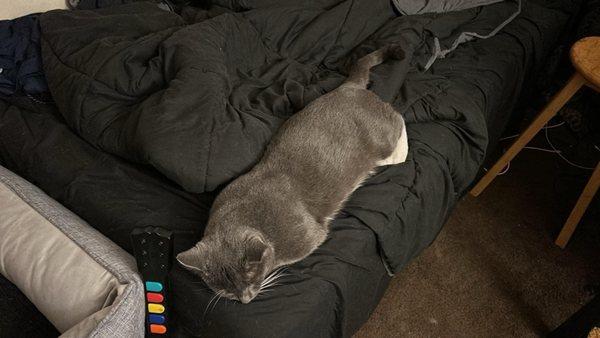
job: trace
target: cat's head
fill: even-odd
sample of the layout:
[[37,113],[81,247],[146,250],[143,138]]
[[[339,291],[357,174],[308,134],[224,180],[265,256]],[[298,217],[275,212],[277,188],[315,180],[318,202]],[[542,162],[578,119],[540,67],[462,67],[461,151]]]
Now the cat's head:
[[177,257],[178,261],[185,267],[200,276],[213,291],[223,297],[239,301],[243,303],[248,303],[257,296],[266,277],[274,269],[274,251],[272,245],[268,243],[260,233],[252,231],[239,232],[207,236],[190,249],[181,253]]

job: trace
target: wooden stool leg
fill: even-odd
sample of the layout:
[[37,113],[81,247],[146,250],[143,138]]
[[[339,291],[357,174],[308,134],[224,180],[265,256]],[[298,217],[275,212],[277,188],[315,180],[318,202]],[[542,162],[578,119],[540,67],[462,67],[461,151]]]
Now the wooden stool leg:
[[555,244],[563,248],[566,246],[576,227],[600,186],[600,163],[598,163],[591,177],[585,187],[576,204],[571,212],[560,233],[555,242]]
[[474,197],[480,195],[483,191],[506,165],[510,162],[543,127],[586,82],[584,78],[576,72],[564,87],[559,91],[526,129],[475,186],[470,192]]

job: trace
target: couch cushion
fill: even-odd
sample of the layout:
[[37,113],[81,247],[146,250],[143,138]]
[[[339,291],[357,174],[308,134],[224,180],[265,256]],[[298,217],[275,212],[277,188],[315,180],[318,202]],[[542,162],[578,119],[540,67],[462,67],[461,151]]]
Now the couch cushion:
[[88,225],[82,220],[24,180],[0,166],[0,272],[20,289],[56,327],[65,336],[128,337],[143,336],[144,322],[143,287],[140,279],[135,270],[135,263],[132,257]]
[[4,0],[0,1],[0,5],[2,5],[2,9],[0,12],[0,20],[12,19],[33,13],[38,13],[56,9],[67,9],[66,0],[32,0],[22,1]]

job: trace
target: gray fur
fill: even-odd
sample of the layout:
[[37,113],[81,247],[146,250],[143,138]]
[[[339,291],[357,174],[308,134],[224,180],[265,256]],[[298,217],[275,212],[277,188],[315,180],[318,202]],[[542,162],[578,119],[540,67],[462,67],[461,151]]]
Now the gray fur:
[[367,88],[370,68],[381,63],[388,56],[403,57],[402,49],[397,46],[388,46],[359,59],[345,82],[341,86],[317,99],[287,120],[272,139],[259,163],[248,173],[236,179],[221,192],[214,202],[203,239],[193,248],[177,256],[182,265],[200,275],[211,289],[220,295],[246,303],[253,299],[265,286],[265,278],[277,268],[299,261],[311,254],[327,237],[329,224],[351,194],[379,164],[400,163],[405,157],[391,162],[385,160],[395,157],[404,128],[404,122],[400,114]]

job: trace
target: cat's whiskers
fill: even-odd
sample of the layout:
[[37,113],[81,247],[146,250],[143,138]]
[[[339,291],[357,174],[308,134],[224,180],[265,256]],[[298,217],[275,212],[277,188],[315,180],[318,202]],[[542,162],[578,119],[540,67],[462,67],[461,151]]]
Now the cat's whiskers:
[[195,294],[204,294],[208,292],[212,292],[212,290],[208,289],[195,289],[191,291]]
[[282,277],[290,275],[288,274],[283,274],[286,270],[285,266],[273,272],[266,277],[261,284],[258,293],[259,294],[268,289],[277,285],[280,285],[280,283],[275,283]]
[[203,314],[203,317],[207,316],[205,315],[210,311],[208,311],[212,302],[213,302],[216,298],[218,302],[218,297],[219,297],[224,293],[223,289],[222,291],[220,291],[213,296],[208,303]]
[[275,284],[279,285],[281,284],[277,283],[281,278],[288,276],[286,273],[286,275],[282,274],[283,275],[280,275],[275,278],[274,278],[268,282],[261,285],[261,289],[264,289],[270,287],[275,286]]
[[277,271],[276,273],[273,273],[268,276],[262,281],[261,286],[261,287],[265,287],[271,283],[279,277],[281,271]]
[[272,291],[275,286],[281,285],[281,283],[274,283],[276,284],[272,284],[266,287],[259,290],[260,293],[263,293],[267,291]]
[[261,287],[263,287],[267,285],[272,282],[272,281],[276,279],[277,276],[275,275],[271,276],[269,276],[262,281],[261,283]]
[[223,298],[224,291],[222,291],[217,294],[217,296],[218,296],[216,301],[215,301],[211,310],[210,309],[211,313],[215,308],[220,299]]

